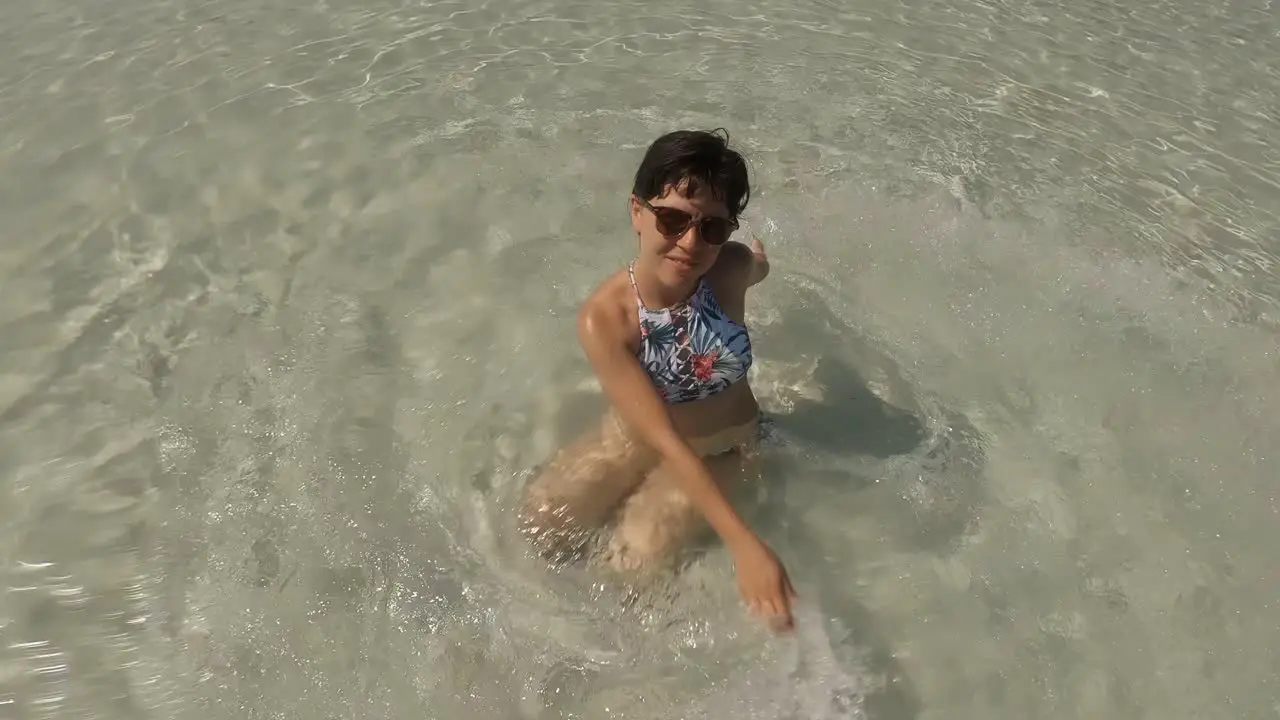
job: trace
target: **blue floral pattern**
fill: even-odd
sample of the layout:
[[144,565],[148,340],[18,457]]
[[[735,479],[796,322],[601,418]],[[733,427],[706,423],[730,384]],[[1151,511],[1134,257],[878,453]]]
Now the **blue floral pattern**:
[[[641,337],[637,358],[665,401],[674,404],[699,400],[721,392],[747,375],[752,363],[752,349],[748,328],[729,317],[717,301],[709,285],[702,278],[689,301],[675,307],[652,310],[646,308],[636,291]],[[633,268],[628,268],[631,282],[635,289]]]

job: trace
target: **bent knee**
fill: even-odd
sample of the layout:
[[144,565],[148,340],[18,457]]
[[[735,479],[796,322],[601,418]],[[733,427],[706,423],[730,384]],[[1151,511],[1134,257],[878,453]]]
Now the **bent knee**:
[[626,572],[663,569],[674,563],[683,549],[688,545],[698,526],[697,518],[693,516],[691,508],[681,512],[672,507],[666,507],[667,513],[651,513],[637,512],[629,513],[615,529],[610,540],[608,559],[611,566],[616,570]]
[[554,500],[540,493],[527,493],[518,513],[518,523],[520,532],[543,559],[554,564],[561,564],[574,561],[581,556],[591,536],[591,532],[580,524],[572,515],[568,504]]
[[674,554],[669,547],[653,538],[625,538],[615,534],[611,540],[606,555],[609,566],[616,572],[623,574],[635,574],[655,571],[669,564]]
[[611,539],[605,556],[610,567],[617,573],[630,576],[645,576],[674,569],[685,555],[685,551],[689,549],[691,536],[687,533],[665,531],[661,528],[652,528],[642,531],[615,533]]

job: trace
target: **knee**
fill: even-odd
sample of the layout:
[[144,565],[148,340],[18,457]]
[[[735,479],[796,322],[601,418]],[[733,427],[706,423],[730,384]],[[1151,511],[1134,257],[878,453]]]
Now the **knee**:
[[667,570],[678,564],[683,553],[707,528],[700,514],[686,494],[659,478],[652,478],[656,483],[629,503],[611,538],[608,550],[608,561],[613,569],[627,573]]
[[543,559],[556,565],[570,562],[580,556],[589,538],[589,534],[576,523],[570,515],[568,505],[537,492],[526,492],[519,513],[518,521],[520,532]]
[[650,545],[626,542],[616,536],[611,540],[606,558],[609,566],[613,571],[623,575],[633,575],[652,571],[659,566],[661,557],[659,553],[654,552],[654,548]]
[[615,530],[610,540],[607,557],[610,567],[617,572],[627,574],[647,573],[661,569],[673,561],[678,540],[676,531],[662,523],[641,521],[632,517],[630,522],[621,523]]
[[527,537],[537,538],[564,524],[566,514],[566,507],[558,506],[549,498],[542,493],[526,490],[522,499],[518,514],[518,519],[521,533]]

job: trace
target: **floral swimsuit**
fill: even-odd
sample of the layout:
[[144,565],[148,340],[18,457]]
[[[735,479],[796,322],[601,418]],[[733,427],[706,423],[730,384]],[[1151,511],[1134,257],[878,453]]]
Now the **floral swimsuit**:
[[635,283],[633,266],[627,270],[637,299],[641,340],[637,358],[667,404],[676,404],[703,399],[722,391],[746,376],[752,363],[752,346],[747,328],[730,318],[720,306],[705,279],[700,279],[697,288],[688,301],[670,308],[651,310],[645,307]]

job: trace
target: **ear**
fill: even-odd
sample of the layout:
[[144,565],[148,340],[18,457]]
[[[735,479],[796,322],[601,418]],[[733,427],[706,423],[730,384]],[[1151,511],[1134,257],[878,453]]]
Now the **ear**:
[[642,206],[633,194],[628,197],[628,207],[629,213],[633,227],[638,233],[641,229],[641,214]]

